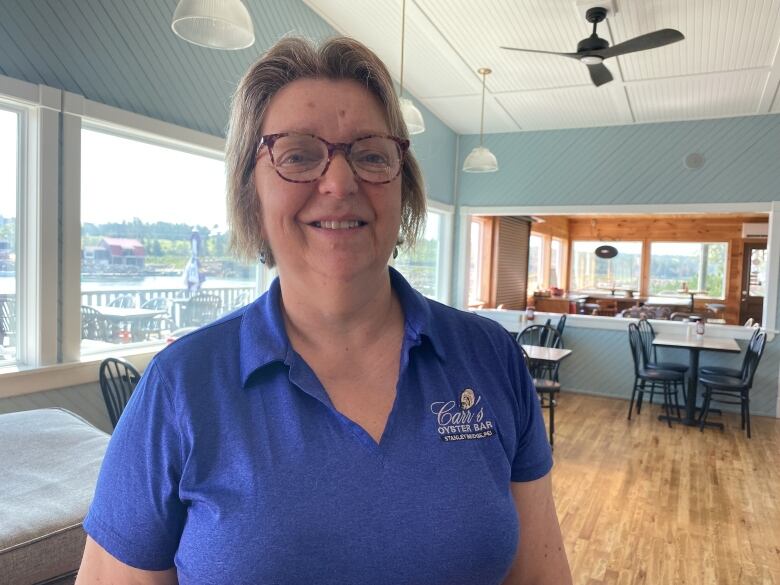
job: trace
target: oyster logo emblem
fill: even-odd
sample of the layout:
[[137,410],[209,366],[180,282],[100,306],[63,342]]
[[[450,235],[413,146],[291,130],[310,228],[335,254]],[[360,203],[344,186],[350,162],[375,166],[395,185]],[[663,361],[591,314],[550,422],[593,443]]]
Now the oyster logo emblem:
[[475,395],[472,389],[466,388],[462,393],[460,399],[460,405],[463,410],[469,410],[475,403]]

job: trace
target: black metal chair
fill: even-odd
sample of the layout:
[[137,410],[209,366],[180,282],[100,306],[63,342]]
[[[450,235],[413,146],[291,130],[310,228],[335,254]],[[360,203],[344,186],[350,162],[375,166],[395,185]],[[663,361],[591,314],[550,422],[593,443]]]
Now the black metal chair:
[[746,367],[749,356],[749,352],[747,350],[753,346],[760,331],[760,328],[754,328],[753,335],[748,343],[741,367],[739,369],[735,368],[722,367],[718,366],[707,366],[699,368],[699,376],[705,375],[708,376],[714,375],[719,376],[726,376],[741,379]]
[[81,339],[95,340],[100,341],[111,341],[112,335],[112,331],[111,324],[93,307],[81,305]]
[[[560,393],[561,387],[559,382],[553,380],[540,378],[533,378],[533,383],[539,397],[541,407],[549,409],[549,425],[548,430],[551,449],[554,448],[555,416],[555,408],[557,405],[556,395]],[[531,361],[526,351],[520,345],[520,347],[526,367],[531,371]]]
[[162,311],[166,311],[166,314],[156,316],[141,322],[139,329],[143,339],[147,339],[154,334],[161,339],[163,331],[169,331],[173,330],[173,322],[169,312],[169,302],[167,298],[163,297],[154,297],[142,303],[141,308]]
[[[637,326],[640,336],[645,367],[649,369],[659,369],[676,371],[684,374],[689,370],[689,366],[683,363],[663,361],[659,362],[657,358],[657,348],[652,344],[655,337],[655,332],[652,326],[647,319],[640,319]],[[685,375],[681,382],[684,400],[686,399],[685,386]],[[649,402],[653,404],[654,390],[655,389],[651,388]]]
[[141,376],[134,366],[124,359],[111,357],[102,360],[99,371],[99,382],[112,426],[115,427]]
[[0,347],[2,347],[5,341],[5,337],[9,337],[9,344],[14,346],[16,331],[16,302],[14,297],[10,296],[0,295]]
[[184,311],[184,319],[187,325],[192,326],[200,326],[211,322],[219,317],[222,313],[222,298],[213,294],[202,292],[198,292],[188,301]]
[[[707,416],[711,410],[710,406],[712,401],[728,404],[739,404],[741,409],[741,428],[747,431],[747,437],[751,439],[751,432],[749,406],[749,393],[752,386],[754,377],[765,347],[766,331],[757,331],[747,349],[742,372],[740,378],[710,374],[701,376],[698,381],[704,389],[704,402],[700,419],[700,431],[704,430]],[[722,423],[709,423],[718,426],[723,430],[724,426]]]
[[132,295],[126,294],[118,296],[109,302],[108,305],[109,307],[122,308],[135,308],[135,301]]
[[203,292],[199,292],[189,299],[182,311],[182,327],[193,326],[202,326],[215,320],[220,316],[222,307],[222,301],[219,296]]
[[[533,325],[526,328],[517,335],[516,340],[519,345],[533,345],[542,347],[557,348],[563,348],[563,344],[561,336],[556,329],[549,325]],[[537,360],[532,360],[529,364],[529,370],[534,378],[544,379],[545,378],[558,382],[558,374],[560,363],[554,363],[544,362]]]
[[565,326],[567,315],[566,314],[562,314],[558,321],[556,325],[556,330],[561,337],[562,337]]
[[[671,409],[673,405],[676,409],[678,419],[680,415],[679,401],[676,383],[682,383],[684,376],[682,372],[657,368],[650,369],[646,367],[639,328],[636,324],[630,323],[628,327],[629,342],[633,360],[635,377],[630,403],[628,418],[630,420],[636,398],[637,414],[640,414],[644,393],[649,391],[654,392],[656,385],[660,384],[662,389],[663,402],[667,423],[671,428]],[[650,390],[645,388],[649,382]]]

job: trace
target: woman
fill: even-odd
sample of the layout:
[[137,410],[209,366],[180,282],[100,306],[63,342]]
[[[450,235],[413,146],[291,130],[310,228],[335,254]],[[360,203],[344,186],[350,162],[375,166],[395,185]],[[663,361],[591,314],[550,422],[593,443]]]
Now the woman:
[[317,49],[301,39],[283,39],[247,72],[234,97],[227,149],[228,199],[235,250],[278,267],[279,277],[258,301],[180,340],[161,352],[147,369],[112,437],[85,527],[89,536],[78,583],[260,583],[568,583],[570,576],[552,499],[549,472],[552,463],[537,399],[515,343],[498,324],[427,300],[386,264],[400,237],[412,243],[426,212],[420,171],[408,148],[407,134],[388,72],[375,55],[354,40],[337,37]]

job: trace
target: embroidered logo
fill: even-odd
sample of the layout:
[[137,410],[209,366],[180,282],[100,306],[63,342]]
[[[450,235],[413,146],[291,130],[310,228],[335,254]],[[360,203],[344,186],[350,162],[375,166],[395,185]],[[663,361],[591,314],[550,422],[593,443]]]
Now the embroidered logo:
[[465,388],[460,396],[460,404],[454,400],[433,402],[430,407],[431,413],[435,416],[438,432],[442,440],[446,442],[489,438],[496,434],[496,427],[494,421],[486,418],[484,407],[480,405],[482,397],[470,388]]
[[475,396],[473,390],[467,387],[462,393],[460,398],[461,410],[469,410],[475,403]]

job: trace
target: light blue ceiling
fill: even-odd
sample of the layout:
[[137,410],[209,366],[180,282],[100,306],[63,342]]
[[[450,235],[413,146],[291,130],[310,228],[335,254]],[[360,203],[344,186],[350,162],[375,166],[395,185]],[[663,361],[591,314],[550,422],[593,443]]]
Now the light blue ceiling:
[[170,24],[177,0],[0,0],[0,74],[77,93],[89,99],[215,135],[224,135],[230,96],[237,82],[250,63],[284,34],[292,33],[318,39],[335,34],[334,30],[300,1],[268,0],[246,2],[255,24],[256,43],[248,49],[237,51],[217,51],[196,46],[182,40],[171,31]]

